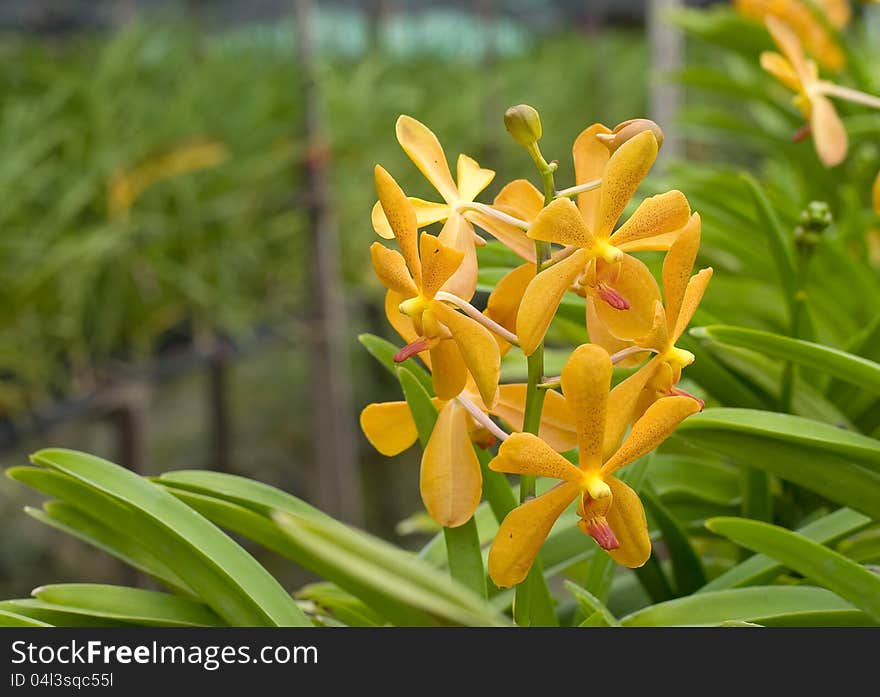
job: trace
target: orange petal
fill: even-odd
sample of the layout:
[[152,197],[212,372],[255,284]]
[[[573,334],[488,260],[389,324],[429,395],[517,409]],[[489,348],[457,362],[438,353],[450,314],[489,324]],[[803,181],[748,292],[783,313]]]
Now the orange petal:
[[458,347],[462,358],[478,389],[484,404],[490,407],[494,404],[500,375],[500,351],[492,332],[473,319],[462,314],[439,302],[433,302],[431,309],[438,321],[447,327]]
[[418,254],[418,229],[414,210],[403,191],[387,171],[379,165],[376,165],[374,171],[376,187],[382,209],[397,241],[417,288],[421,286],[422,272]]
[[468,432],[468,413],[457,401],[453,400],[446,403],[440,412],[422,457],[420,475],[420,489],[422,499],[429,514],[436,522],[446,527],[457,527],[467,522],[473,515],[480,501],[482,489],[482,478],[479,463]]
[[527,237],[525,230],[488,215],[481,211],[468,210],[463,214],[465,219],[478,226],[494,237],[524,260],[534,263],[535,257],[535,242]]
[[608,475],[655,449],[670,435],[684,418],[700,410],[700,405],[694,398],[683,396],[664,397],[650,406],[643,415],[634,425],[628,436],[621,446],[602,467],[603,474]]
[[685,293],[699,248],[701,237],[701,223],[699,214],[694,214],[676,242],[671,247],[664,260],[662,275],[667,321],[667,333],[673,336],[675,327]]
[[806,86],[813,78],[797,36],[782,20],[772,16],[765,18],[765,24],[774,41],[788,61],[798,80],[802,86]]
[[407,403],[404,401],[369,404],[361,413],[360,422],[362,430],[369,441],[381,454],[388,456],[394,456],[402,452],[414,444],[417,438],[417,430]]
[[378,242],[374,242],[370,248],[371,259],[374,270],[377,276],[386,288],[393,290],[407,298],[417,295],[418,291],[408,270],[403,256],[395,250],[388,249]]
[[682,303],[670,340],[673,345],[685,331],[703,296],[714,270],[710,267],[703,269],[690,279],[687,286]]
[[526,179],[517,179],[504,186],[492,202],[494,207],[516,218],[529,222],[533,221],[544,207],[544,195]]
[[[597,123],[592,125],[580,133],[573,144],[573,155],[575,170],[576,184],[581,185],[601,178],[610,156],[607,146],[595,137],[598,133],[611,135],[612,131],[602,124]],[[578,207],[585,221],[592,227],[594,223],[599,204],[600,189],[578,194]]]
[[616,246],[623,244],[632,244],[647,238],[652,238],[674,232],[681,229],[687,224],[690,214],[690,206],[684,194],[676,189],[668,192],[645,199],[638,207],[633,214],[610,238],[610,243]]
[[611,489],[613,498],[611,506],[605,517],[619,544],[617,549],[609,550],[608,554],[619,564],[631,568],[641,567],[651,555],[651,545],[645,512],[638,495],[626,484],[616,477],[607,477],[606,482]]
[[819,158],[826,167],[832,167],[841,163],[846,157],[848,149],[848,137],[844,126],[835,108],[828,98],[822,95],[814,95],[811,101],[811,111],[810,124],[816,150]]
[[438,237],[443,244],[462,253],[462,259],[458,267],[443,285],[442,289],[468,301],[473,297],[477,285],[478,267],[475,244],[476,240],[476,235],[471,224],[458,213],[454,213],[449,216]]
[[[450,205],[426,201],[413,197],[407,197],[415,212],[417,224],[419,228],[444,220],[449,216],[451,209]],[[371,212],[371,220],[376,233],[386,239],[394,239],[394,234],[382,208],[381,202],[377,201]]]
[[593,243],[593,237],[576,205],[569,198],[560,198],[554,200],[537,215],[528,231],[528,237],[535,240],[540,240],[557,243],[566,246],[571,245],[584,248],[591,247]]
[[[633,345],[633,341],[618,339],[609,332],[602,321],[598,317],[595,306],[600,301],[588,296],[586,300],[586,326],[591,343],[602,346],[610,355]],[[628,367],[638,364],[643,359],[636,355],[623,360],[616,365],[622,367]]]
[[644,365],[636,372],[616,385],[611,391],[609,397],[603,448],[603,461],[611,456],[619,447],[626,431],[635,420],[642,415],[639,402],[641,397],[647,386],[661,365],[661,361],[654,359]]
[[535,265],[531,263],[526,263],[512,270],[501,279],[490,294],[487,303],[485,314],[499,324],[510,331],[515,332],[516,328],[516,319],[523,296],[528,285],[535,276]]
[[[420,338],[420,334],[416,329],[411,319],[399,311],[399,305],[408,298],[394,291],[389,290],[386,294],[384,307],[386,316],[392,326],[401,337],[407,345]],[[427,358],[427,351],[419,355],[424,359]]]
[[557,519],[578,495],[579,491],[576,484],[564,482],[544,494],[521,505],[509,513],[502,522],[490,549],[488,560],[489,575],[497,587],[503,588],[515,585],[525,579],[543,543]]
[[457,187],[460,200],[467,201],[472,201],[494,180],[495,171],[481,168],[477,162],[464,154],[460,154],[457,163]]
[[454,202],[458,197],[458,191],[452,178],[444,152],[435,134],[422,123],[407,115],[401,115],[398,119],[396,125],[396,133],[398,141],[405,152],[421,172],[431,183],[448,203]]
[[523,352],[527,355],[531,355],[543,339],[564,294],[583,271],[590,255],[587,250],[579,249],[567,258],[536,275],[525,291],[517,316],[517,335]]
[[[566,452],[578,445],[574,424],[563,396],[554,390],[546,390],[538,436],[557,452]],[[523,384],[505,384],[499,386],[498,398],[490,413],[501,418],[515,431],[522,431],[523,426],[527,385]]]
[[578,438],[580,468],[585,469],[599,468],[602,461],[602,450],[611,377],[613,368],[608,353],[602,348],[593,344],[583,344],[574,351],[563,368],[561,377],[562,389]]
[[800,81],[791,64],[781,55],[775,52],[769,51],[765,51],[760,54],[760,63],[761,67],[794,92],[799,92],[801,87]]
[[581,482],[584,474],[574,465],[559,454],[540,438],[530,433],[513,433],[500,447],[497,456],[490,461],[489,466],[491,470],[511,474],[549,477],[576,483]]
[[599,203],[593,228],[593,234],[598,239],[607,239],[610,235],[624,209],[655,161],[658,151],[657,139],[649,129],[633,137],[616,150],[609,160],[602,175]]
[[595,302],[596,315],[610,333],[617,338],[626,340],[635,339],[643,336],[652,329],[655,303],[660,300],[660,290],[654,277],[643,262],[629,255],[623,255],[620,261],[612,265],[600,260],[599,265],[598,281],[604,282],[625,299],[629,305],[629,309],[619,310],[612,307],[609,303],[599,300]]
[[444,244],[436,237],[425,232],[421,234],[420,245],[420,257],[422,261],[423,273],[422,290],[424,297],[433,298],[436,293],[452,276],[461,264],[465,253]]
[[458,396],[464,388],[467,380],[468,371],[456,342],[450,339],[445,339],[440,341],[429,351],[432,370],[432,381],[435,393],[440,399],[448,400]]

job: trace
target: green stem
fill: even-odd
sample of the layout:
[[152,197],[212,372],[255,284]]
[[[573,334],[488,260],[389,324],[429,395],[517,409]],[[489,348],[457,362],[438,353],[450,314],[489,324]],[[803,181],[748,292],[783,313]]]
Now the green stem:
[[454,528],[444,527],[444,535],[446,543],[449,567],[452,578],[473,591],[480,597],[487,598],[487,587],[480,546],[475,519],[471,517],[465,524]]

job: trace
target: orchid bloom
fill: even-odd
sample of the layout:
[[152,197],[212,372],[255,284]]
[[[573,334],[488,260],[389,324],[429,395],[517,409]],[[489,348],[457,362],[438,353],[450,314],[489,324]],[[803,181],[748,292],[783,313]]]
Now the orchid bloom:
[[579,193],[577,206],[565,196],[557,198],[539,213],[528,230],[528,237],[564,245],[564,253],[555,255],[553,265],[537,274],[526,290],[521,304],[517,322],[517,334],[524,352],[529,356],[542,341],[565,292],[570,289],[598,299],[597,314],[614,336],[628,340],[642,335],[651,329],[654,303],[659,297],[659,287],[647,267],[627,252],[641,250],[667,250],[687,221],[691,211],[688,202],[680,191],[674,190],[644,200],[629,219],[615,231],[615,227],[625,207],[656,159],[659,144],[652,130],[643,130],[610,153],[601,135],[613,140],[613,133],[600,123],[585,130],[577,139],[573,148],[578,185],[601,178],[601,184],[592,190]]
[[[656,353],[649,362],[627,380],[627,397],[620,399],[632,407],[631,422],[658,399],[667,396],[692,396],[676,387],[681,377],[682,369],[694,361],[693,354],[676,346],[676,342],[684,333],[703,296],[714,271],[708,267],[691,276],[701,237],[701,222],[698,213],[693,215],[667,254],[663,264],[662,279],[666,307],[658,301],[655,305],[653,329],[636,341],[622,342],[607,334],[602,323],[596,317],[594,303],[588,299],[587,324],[591,340],[612,353],[635,345]],[[702,401],[694,398],[702,409]]]
[[[734,4],[738,13],[762,22],[770,16],[790,26],[809,53],[826,69],[837,73],[845,67],[846,57],[842,49],[807,5],[799,0],[735,0]],[[850,22],[851,10],[848,0],[812,0],[818,10],[824,14],[830,24],[837,30],[843,29]]]
[[394,357],[399,362],[424,351],[429,351],[435,393],[441,398],[450,399],[460,394],[466,384],[468,373],[472,375],[479,392],[486,404],[494,404],[500,372],[500,350],[492,332],[477,321],[456,311],[450,303],[459,299],[447,293],[437,298],[441,288],[461,265],[465,253],[445,245],[436,237],[424,232],[419,239],[416,213],[404,193],[388,172],[377,165],[375,171],[376,186],[381,204],[401,251],[392,250],[377,242],[370,247],[374,271],[389,291],[386,297],[386,313],[392,325],[409,344]]
[[[443,204],[410,197],[419,227],[438,222],[444,222],[439,238],[441,242],[462,252],[464,256],[461,265],[446,283],[443,289],[469,301],[477,288],[477,263],[475,247],[486,243],[475,231],[471,223],[475,222],[505,243],[509,243],[523,250],[528,242],[522,232],[480,212],[491,207],[475,203],[474,199],[491,183],[495,174],[492,170],[481,168],[475,160],[463,154],[459,155],[457,163],[457,183],[452,177],[444,151],[435,134],[422,123],[407,115],[401,115],[396,124],[397,139],[407,155],[443,198]],[[373,228],[381,236],[391,240],[393,233],[380,202],[376,202],[372,212]]]
[[[481,498],[482,480],[479,461],[473,446],[487,448],[509,436],[490,420],[490,415],[498,416],[516,430],[522,429],[525,408],[526,384],[500,385],[496,404],[490,409],[485,406],[474,383],[470,378],[461,394],[450,400],[433,399],[434,404],[440,413],[422,456],[420,475],[420,490],[422,499],[429,514],[438,524],[448,527],[456,527],[465,523],[471,518]],[[411,446],[417,441],[417,428],[406,401],[369,404],[362,412],[360,419],[362,430],[372,445],[384,455],[395,456]],[[576,445],[576,436],[564,399],[558,392],[549,391],[545,401],[539,434],[553,449],[563,453]]]
[[636,493],[613,473],[653,450],[665,440],[682,420],[699,409],[694,400],[684,397],[665,398],[654,404],[634,426],[624,443],[609,456],[604,455],[606,423],[621,406],[618,400],[608,400],[612,366],[609,355],[599,346],[586,344],[577,348],[567,362],[562,373],[562,389],[577,433],[579,462],[576,466],[557,453],[537,436],[526,433],[514,434],[504,442],[489,467],[496,472],[557,478],[562,482],[544,494],[522,504],[504,518],[490,550],[488,564],[490,577],[498,587],[509,587],[524,580],[553,524],[567,507],[578,498],[579,528],[589,535],[620,564],[638,568],[650,558],[651,546],[644,509]]
[[848,149],[848,138],[844,125],[827,95],[839,91],[835,84],[819,79],[816,63],[805,58],[800,42],[794,32],[786,25],[773,17],[767,17],[766,25],[772,37],[782,53],[762,52],[760,59],[761,66],[784,85],[795,92],[794,104],[803,113],[813,137],[815,148],[819,158],[826,167],[836,166],[845,159]]

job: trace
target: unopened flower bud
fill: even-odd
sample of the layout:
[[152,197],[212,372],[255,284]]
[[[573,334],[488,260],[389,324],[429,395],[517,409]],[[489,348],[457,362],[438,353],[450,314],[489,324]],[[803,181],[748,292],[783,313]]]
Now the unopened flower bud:
[[664,138],[662,130],[657,123],[652,120],[641,118],[625,121],[617,125],[613,130],[611,134],[598,134],[597,138],[605,144],[612,153],[626,142],[644,131],[651,131],[657,140],[658,148],[662,146]]
[[542,126],[539,114],[533,107],[525,104],[520,104],[507,109],[504,114],[504,123],[507,130],[517,142],[527,148],[531,147],[542,137]]

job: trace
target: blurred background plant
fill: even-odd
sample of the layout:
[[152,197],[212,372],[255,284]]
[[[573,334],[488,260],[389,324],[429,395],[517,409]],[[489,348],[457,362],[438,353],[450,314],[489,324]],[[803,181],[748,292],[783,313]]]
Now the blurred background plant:
[[[786,3],[727,3],[668,11],[660,22],[654,10],[665,3],[479,2],[450,9],[447,3],[322,4],[316,27],[330,198],[340,239],[354,408],[348,416],[354,434],[357,408],[369,401],[401,398],[397,382],[353,344],[364,331],[391,337],[381,314],[381,291],[367,264],[372,164],[381,161],[415,197],[430,193],[392,137],[396,115],[407,112],[428,123],[453,156],[464,151],[503,175],[488,190],[488,201],[505,181],[532,173],[500,125],[504,107],[525,101],[539,106],[544,123],[543,152],[560,161],[558,181],[571,181],[570,142],[587,124],[660,114],[668,143],[643,193],[681,188],[704,221],[699,266],[713,265],[716,273],[684,346],[698,355],[682,385],[715,406],[795,414],[795,419],[714,410],[689,423],[640,469],[657,555],[637,574],[594,562],[592,544],[564,517],[543,557],[568,622],[609,611],[631,623],[709,623],[726,619],[773,623],[876,622],[847,604],[852,594],[789,558],[757,556],[739,566],[748,549],[763,551],[737,521],[704,524],[708,518],[739,515],[782,525],[865,565],[880,563],[880,482],[880,379],[880,222],[871,204],[871,187],[880,167],[880,112],[835,99],[849,137],[849,155],[839,167],[823,167],[810,139],[792,142],[804,120],[787,90],[760,68],[759,54],[776,47],[758,18],[771,5],[840,50],[820,64],[823,78],[876,95],[880,88],[880,8],[853,2],[847,23],[810,0]],[[135,14],[115,30],[46,37],[9,32],[3,36],[2,159],[0,306],[0,396],[8,467],[39,445],[58,442],[105,455],[148,475],[192,466],[225,469],[310,497],[310,455],[316,446],[308,399],[311,284],[303,168],[317,153],[301,136],[295,28],[291,22],[228,24],[201,2],[196,13],[172,18]],[[0,547],[0,596],[19,595],[50,578],[144,583],[124,568],[31,522]],[[355,467],[363,476],[364,518],[329,510],[405,547],[417,547],[432,530],[419,511],[416,453],[385,461],[363,444]],[[301,599],[335,607],[336,621],[371,594],[340,581],[345,559],[326,566],[300,551],[284,555],[345,589],[318,585]],[[557,346],[587,340],[581,303],[566,303],[548,335],[548,373],[559,374]],[[517,261],[492,242],[480,251],[482,293]],[[216,481],[169,476],[162,486],[242,502]],[[311,578],[261,548],[248,547],[287,588]],[[21,504],[38,501],[6,481],[0,514],[19,525]],[[789,594],[746,588],[771,581],[781,586],[818,584]],[[443,566],[443,547],[435,539],[422,550],[422,559]],[[484,542],[495,533],[490,511],[481,509],[477,519]],[[703,600],[690,594],[741,588],[745,594]],[[524,373],[515,351],[503,367],[508,379]],[[189,504],[220,517],[208,502],[181,496]],[[562,578],[590,591],[561,592]]]

